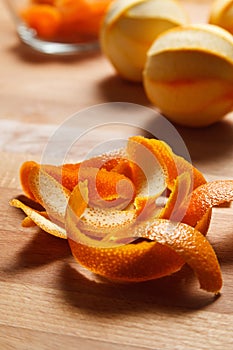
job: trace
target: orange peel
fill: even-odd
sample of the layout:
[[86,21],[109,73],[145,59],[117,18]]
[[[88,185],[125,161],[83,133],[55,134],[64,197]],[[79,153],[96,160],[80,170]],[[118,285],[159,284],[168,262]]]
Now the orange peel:
[[50,220],[45,217],[42,214],[26,205],[20,201],[16,199],[14,199],[10,201],[10,205],[11,205],[24,211],[25,214],[39,227],[43,230],[55,236],[60,238],[67,239],[67,235],[65,229],[54,223]]
[[[75,190],[71,195],[67,212],[66,229],[73,254],[77,261],[92,271],[103,276],[117,280],[134,281],[147,280],[163,276],[163,268],[158,268],[157,253],[162,249],[158,244],[166,247],[164,254],[169,254],[166,258],[166,269],[165,276],[169,267],[170,273],[174,272],[182,267],[184,262],[188,263],[196,274],[200,283],[200,287],[208,291],[216,293],[220,290],[222,283],[221,273],[218,261],[214,251],[210,244],[202,234],[194,228],[188,225],[181,223],[176,223],[169,220],[159,219],[144,222],[140,222],[132,227],[127,234],[121,228],[122,238],[146,238],[154,241],[148,245],[144,242],[130,245],[129,244],[117,246],[112,245],[111,241],[97,241],[81,232],[78,225],[83,213],[79,210],[77,222],[77,211],[73,217],[73,204],[77,205],[77,197],[82,203],[83,199],[79,192],[79,186]],[[140,267],[145,258],[146,260],[147,271],[143,270],[143,275]],[[153,258],[156,263],[157,268],[152,264],[153,268],[148,264]],[[177,260],[172,260],[176,257],[168,251],[170,250],[178,254]],[[116,237],[120,238],[120,233],[116,233]],[[80,202],[80,207],[83,207]]]
[[192,192],[188,201],[189,203],[187,207],[186,213],[182,221],[192,226],[198,225],[203,218],[210,209],[223,203],[233,201],[233,180],[219,180],[210,182],[200,186]]
[[72,191],[79,181],[83,181],[87,178],[89,182],[90,200],[96,205],[101,205],[101,200],[106,202],[102,205],[106,206],[108,201],[108,206],[116,206],[116,203],[127,202],[134,199],[135,192],[134,185],[129,177],[124,175],[123,171],[127,171],[126,167],[121,169],[122,173],[121,173],[111,168],[116,166],[116,162],[110,166],[109,161],[100,168],[96,167],[101,164],[100,162],[100,158],[76,164],[65,164],[64,166],[60,167],[49,165],[42,165],[42,169],[65,187],[67,190]]
[[27,161],[23,163],[20,169],[20,180],[22,188],[27,197],[28,197],[33,200],[35,200],[35,198],[31,190],[31,187],[29,181],[29,176],[33,168],[39,168],[40,166],[39,164],[34,161]]
[[41,168],[33,167],[29,175],[29,179],[30,189],[33,195],[37,202],[43,206],[50,217],[56,221],[64,224],[64,218],[67,205],[70,194],[70,192],[57,182],[54,178],[49,175]]
[[[22,227],[31,227],[36,226],[36,223],[28,216],[26,216],[22,221]],[[42,211],[44,212],[39,212],[40,215],[48,219],[49,219],[48,215],[46,211]]]
[[183,218],[186,208],[184,207],[184,203],[186,200],[188,195],[190,194],[191,188],[192,183],[189,174],[190,173],[184,172],[176,178],[173,189],[164,208],[161,211],[159,215],[160,218],[174,220],[179,220],[179,221]]
[[[181,157],[174,154],[171,148],[164,142],[135,135],[129,139],[125,149],[95,157],[76,164],[65,164],[61,166],[43,165],[30,161],[23,164],[20,171],[20,176],[23,190],[28,197],[42,205],[45,210],[40,212],[15,199],[10,202],[12,206],[22,209],[27,216],[23,222],[23,226],[30,226],[34,223],[42,229],[53,235],[68,239],[73,254],[77,261],[93,272],[113,280],[128,281],[143,281],[169,275],[179,270],[187,262],[199,279],[201,288],[218,294],[222,284],[221,272],[215,252],[205,236],[209,226],[212,207],[233,200],[233,180],[206,181],[202,173]],[[157,204],[161,195],[166,203],[162,207]],[[123,184],[120,192],[118,186],[119,182]],[[150,159],[149,166],[145,163]]]

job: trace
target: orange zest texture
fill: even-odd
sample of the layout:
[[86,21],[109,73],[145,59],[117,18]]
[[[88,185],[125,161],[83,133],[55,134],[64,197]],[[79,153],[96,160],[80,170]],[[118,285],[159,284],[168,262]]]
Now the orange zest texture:
[[111,0],[38,0],[34,0],[29,3],[29,5],[21,11],[20,15],[29,28],[35,29],[37,36],[45,40],[49,40],[61,42],[69,42],[73,43],[90,41],[98,38],[101,22],[104,15]]
[[124,150],[118,150],[92,158],[76,164],[67,164],[59,166],[37,164],[31,160],[21,165],[20,176],[22,187],[27,197],[41,206],[41,211],[36,210],[17,199],[13,199],[9,204],[23,210],[26,216],[22,223],[25,228],[36,225],[48,233],[68,240],[73,255],[78,263],[95,273],[115,281],[139,282],[162,277],[179,271],[186,262],[191,267],[198,278],[201,289],[218,294],[222,285],[221,271],[217,257],[211,245],[205,236],[209,227],[212,207],[233,200],[233,180],[207,182],[202,174],[187,161],[173,153],[172,149],[162,141],[134,136],[129,139]]

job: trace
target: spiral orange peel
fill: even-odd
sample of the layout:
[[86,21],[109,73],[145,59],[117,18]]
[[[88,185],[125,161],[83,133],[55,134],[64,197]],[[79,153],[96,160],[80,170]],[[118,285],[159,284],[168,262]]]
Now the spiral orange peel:
[[[144,281],[169,275],[179,270],[186,263],[191,267],[199,280],[201,289],[218,294],[222,285],[221,271],[215,252],[205,236],[210,222],[212,207],[233,200],[233,180],[226,180],[207,182],[202,173],[181,157],[174,154],[171,148],[164,142],[139,136],[130,137],[125,149],[95,157],[76,164],[65,164],[61,166],[43,165],[30,161],[23,164],[20,171],[20,176],[23,190],[30,199],[42,205],[45,211],[39,212],[15,198],[9,203],[14,207],[22,209],[27,216],[23,221],[23,225],[30,227],[33,222],[43,230],[58,237],[67,238],[75,259],[89,270],[112,280],[134,282]],[[157,204],[161,199],[165,200],[163,206]]]

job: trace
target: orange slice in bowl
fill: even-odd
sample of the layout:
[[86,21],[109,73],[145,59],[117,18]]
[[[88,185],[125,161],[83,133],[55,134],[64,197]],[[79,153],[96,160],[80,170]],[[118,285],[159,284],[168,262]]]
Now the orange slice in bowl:
[[233,201],[233,180],[219,180],[207,183],[199,187],[192,192],[188,200],[189,204],[188,204],[186,213],[182,221],[192,226],[200,225],[200,222],[210,209],[214,207],[223,203]]

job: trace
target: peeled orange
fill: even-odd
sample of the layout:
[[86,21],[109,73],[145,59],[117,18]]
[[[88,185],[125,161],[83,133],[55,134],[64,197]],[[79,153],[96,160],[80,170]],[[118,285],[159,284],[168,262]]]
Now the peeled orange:
[[216,26],[207,24],[197,25],[178,27],[168,31],[155,40],[148,52],[147,59],[143,75],[143,80],[146,93],[151,102],[155,104],[162,112],[166,116],[173,122],[187,126],[196,127],[207,126],[219,120],[232,110],[233,104],[233,37],[226,31]]
[[209,23],[217,25],[227,30],[232,34],[233,34],[233,0],[215,0],[211,8]]
[[159,34],[173,27],[188,23],[188,19],[186,14],[179,2],[175,0],[117,0],[112,3],[108,10],[103,23],[100,36],[102,49],[120,75],[125,78],[132,81],[142,81],[142,73],[146,58],[146,53],[152,43]]

